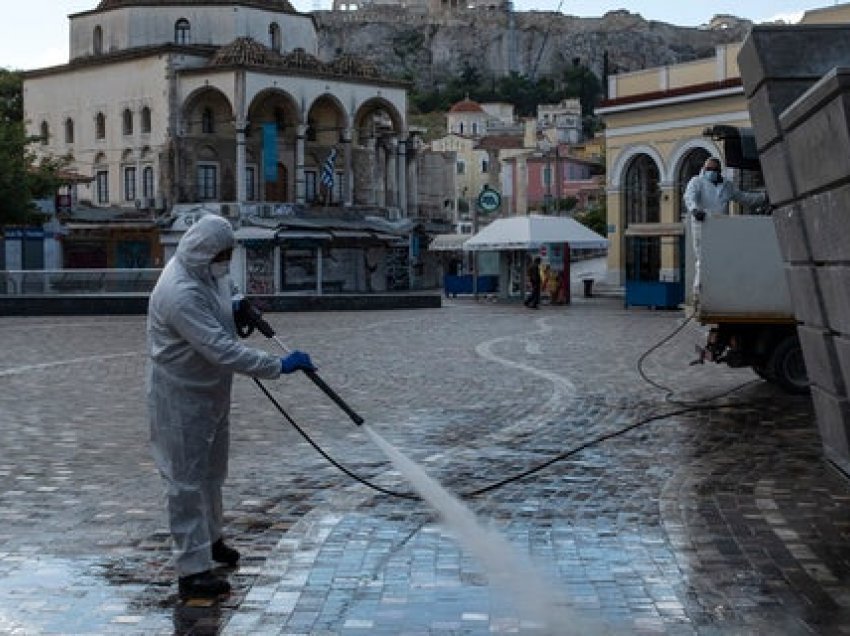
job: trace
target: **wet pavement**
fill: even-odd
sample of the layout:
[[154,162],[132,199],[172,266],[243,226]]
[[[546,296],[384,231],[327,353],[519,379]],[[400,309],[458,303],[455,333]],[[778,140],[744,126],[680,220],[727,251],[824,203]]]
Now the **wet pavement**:
[[[0,633],[9,634],[585,634],[850,634],[850,483],[823,460],[809,399],[784,395],[746,370],[688,365],[703,329],[693,323],[645,361],[644,372],[672,394],[646,384],[635,367],[640,355],[681,323],[681,313],[622,308],[621,300],[577,297],[573,305],[530,311],[521,306],[465,299],[445,301],[443,309],[383,312],[277,314],[268,317],[285,341],[314,355],[322,376],[378,432],[457,494],[469,493],[562,455],[587,442],[658,414],[678,412],[555,461],[546,468],[466,501],[485,525],[498,531],[561,597],[577,623],[545,627],[542,617],[522,615],[510,590],[491,585],[487,573],[425,504],[378,494],[335,470],[300,438],[249,380],[239,378],[233,392],[231,471],[225,492],[227,536],[244,554],[239,567],[227,572],[235,592],[223,602],[178,603],[160,480],[149,457],[144,406],[144,321],[142,317],[0,318],[4,356],[0,357]],[[265,383],[314,439],[348,468],[392,490],[409,488],[376,446],[303,376]],[[691,403],[738,387],[736,391],[702,409]],[[256,335],[251,342],[275,350]]]

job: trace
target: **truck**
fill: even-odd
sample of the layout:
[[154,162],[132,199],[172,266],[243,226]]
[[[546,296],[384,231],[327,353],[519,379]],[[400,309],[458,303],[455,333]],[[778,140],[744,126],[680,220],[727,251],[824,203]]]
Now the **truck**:
[[[706,344],[697,348],[699,362],[710,361],[727,364],[731,367],[750,367],[761,377],[790,393],[801,394],[808,392],[809,383],[797,330],[797,325],[773,219],[769,214],[710,216],[704,220],[701,249],[701,286],[699,300],[695,305],[686,305],[696,321],[709,328]],[[761,170],[750,131],[723,126],[707,129],[706,134],[723,141],[727,166],[750,170]],[[689,235],[686,239],[687,250],[693,249]]]
[[699,360],[725,363],[732,367],[751,367],[759,376],[791,393],[801,394],[808,391],[808,380],[782,260],[772,218],[768,216],[739,215],[735,216],[709,216],[704,222],[702,237],[701,287],[699,301],[693,309],[693,318],[701,324],[710,326],[706,345],[698,348]]

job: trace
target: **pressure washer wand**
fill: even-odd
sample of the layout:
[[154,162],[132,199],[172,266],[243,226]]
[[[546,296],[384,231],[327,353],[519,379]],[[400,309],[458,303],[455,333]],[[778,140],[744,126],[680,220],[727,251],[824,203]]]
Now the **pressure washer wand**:
[[[238,301],[239,305],[240,318],[251,327],[255,327],[266,337],[274,340],[284,352],[291,353],[291,349],[276,335],[274,330],[269,323],[262,318],[262,314],[246,299],[242,298]],[[356,425],[362,425],[365,420],[354,411],[318,374],[315,370],[305,370],[304,372],[312,382],[345,412]],[[244,333],[240,329],[240,335]]]
[[[318,374],[315,370],[305,370],[304,372],[315,385],[321,390],[344,411],[357,426],[364,424],[364,419],[360,416],[331,388]],[[290,353],[291,351],[280,339],[279,337],[272,332],[272,337],[276,343],[280,346],[283,351]]]

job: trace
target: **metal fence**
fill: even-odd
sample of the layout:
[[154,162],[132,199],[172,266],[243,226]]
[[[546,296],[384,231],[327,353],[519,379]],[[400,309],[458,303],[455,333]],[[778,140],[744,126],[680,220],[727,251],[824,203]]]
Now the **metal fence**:
[[152,291],[162,270],[158,269],[75,269],[53,270],[0,270],[0,295],[33,295],[116,294],[147,294]]

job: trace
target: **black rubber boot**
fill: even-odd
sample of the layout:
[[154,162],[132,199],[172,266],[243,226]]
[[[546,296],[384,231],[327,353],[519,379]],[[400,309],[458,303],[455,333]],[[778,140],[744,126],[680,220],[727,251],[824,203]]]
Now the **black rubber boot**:
[[237,550],[225,545],[223,539],[218,539],[212,546],[212,559],[220,563],[223,563],[229,566],[234,566],[239,560],[240,554]]
[[215,598],[229,593],[231,589],[229,582],[214,575],[210,570],[183,577],[178,578],[179,595],[184,598]]

